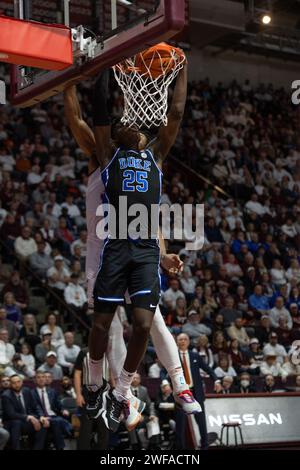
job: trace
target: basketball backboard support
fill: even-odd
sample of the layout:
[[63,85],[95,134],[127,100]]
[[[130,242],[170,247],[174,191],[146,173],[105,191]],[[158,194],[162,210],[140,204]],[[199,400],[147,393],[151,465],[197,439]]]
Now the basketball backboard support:
[[62,91],[70,82],[75,84],[94,76],[101,70],[112,66],[120,61],[137,53],[159,42],[167,41],[183,29],[185,25],[185,0],[63,0],[61,11],[47,10],[48,6],[55,2],[44,2],[40,0],[14,0],[14,15],[28,19],[45,20],[50,23],[70,24],[71,28],[81,26],[82,28],[72,29],[73,35],[74,64],[62,72],[49,72],[33,70],[20,66],[12,66],[11,83],[11,104],[23,107],[31,106],[48,98]]

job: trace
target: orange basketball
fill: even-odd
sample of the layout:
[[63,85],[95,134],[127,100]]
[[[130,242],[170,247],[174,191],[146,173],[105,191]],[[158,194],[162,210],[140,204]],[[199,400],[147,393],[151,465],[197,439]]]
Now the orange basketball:
[[[159,76],[167,74],[172,71],[176,64],[172,52],[173,50],[179,59],[184,57],[184,53],[179,49],[169,45],[165,43],[161,43],[142,52],[136,56],[135,65],[140,74],[145,74],[149,73],[152,78],[158,78]],[[148,72],[148,68],[150,69],[150,73]]]

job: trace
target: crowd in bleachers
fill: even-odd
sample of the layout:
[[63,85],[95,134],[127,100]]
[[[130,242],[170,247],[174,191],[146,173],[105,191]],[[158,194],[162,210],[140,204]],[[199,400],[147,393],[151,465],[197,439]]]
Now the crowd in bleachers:
[[[170,277],[163,273],[161,307],[166,323],[175,336],[182,332],[190,336],[192,348],[201,355],[222,381],[224,391],[254,392],[257,380],[261,380],[266,391],[274,391],[275,380],[281,390],[292,380],[292,389],[300,389],[299,339],[300,335],[300,149],[298,109],[291,104],[289,95],[283,90],[275,90],[271,85],[254,87],[250,83],[213,86],[206,80],[190,84],[185,119],[172,154],[197,172],[211,179],[213,184],[199,182],[197,188],[190,188],[187,174],[170,172],[165,182],[162,201],[169,204],[178,203],[205,204],[205,246],[198,252],[187,252],[182,242],[170,239],[169,250],[178,252],[184,263],[182,275]],[[79,320],[91,324],[87,303],[84,269],[86,250],[85,200],[88,160],[76,145],[66,126],[62,96],[57,96],[41,105],[24,110],[7,105],[0,108],[0,228],[1,248],[0,271],[0,374],[4,385],[9,377],[17,375],[24,381],[36,380],[37,371],[51,373],[52,379],[71,385],[70,379],[80,347],[87,341]],[[142,368],[142,373],[162,381],[167,375],[150,346]],[[91,124],[91,86],[87,83],[81,86],[79,94],[85,119]],[[120,117],[122,110],[122,97],[115,88],[112,94],[113,116]],[[130,312],[123,312],[126,339],[130,331]],[[44,290],[47,285],[55,296]],[[223,188],[221,193],[214,185]]]

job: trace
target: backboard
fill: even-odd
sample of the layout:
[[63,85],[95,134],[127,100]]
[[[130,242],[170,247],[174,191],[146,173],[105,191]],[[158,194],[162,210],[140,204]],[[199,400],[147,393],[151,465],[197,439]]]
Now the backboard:
[[68,82],[77,83],[95,75],[102,69],[110,67],[122,60],[143,50],[161,41],[167,41],[183,29],[186,23],[185,6],[185,0],[37,0],[3,0],[0,5],[2,13],[28,19],[52,23],[66,24],[72,28],[74,62],[72,66],[63,71],[57,72],[52,72],[20,66],[12,66],[11,83],[12,104],[22,107],[31,106],[52,96],[64,90]]

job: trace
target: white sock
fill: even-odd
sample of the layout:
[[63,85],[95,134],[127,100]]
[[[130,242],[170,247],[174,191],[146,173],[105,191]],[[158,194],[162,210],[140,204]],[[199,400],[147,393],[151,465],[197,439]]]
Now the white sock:
[[130,391],[130,388],[135,372],[131,373],[128,372],[123,368],[119,377],[117,381],[116,386],[113,392],[114,395],[118,401],[123,401],[125,396],[126,399]]
[[178,367],[168,371],[171,381],[172,381],[173,391],[176,395],[186,390],[189,390],[189,386],[187,385],[182,367]]
[[102,359],[97,361],[92,359],[89,356],[87,363],[88,364],[87,379],[86,384],[89,386],[98,387],[96,388],[101,388],[103,384],[103,357]]

